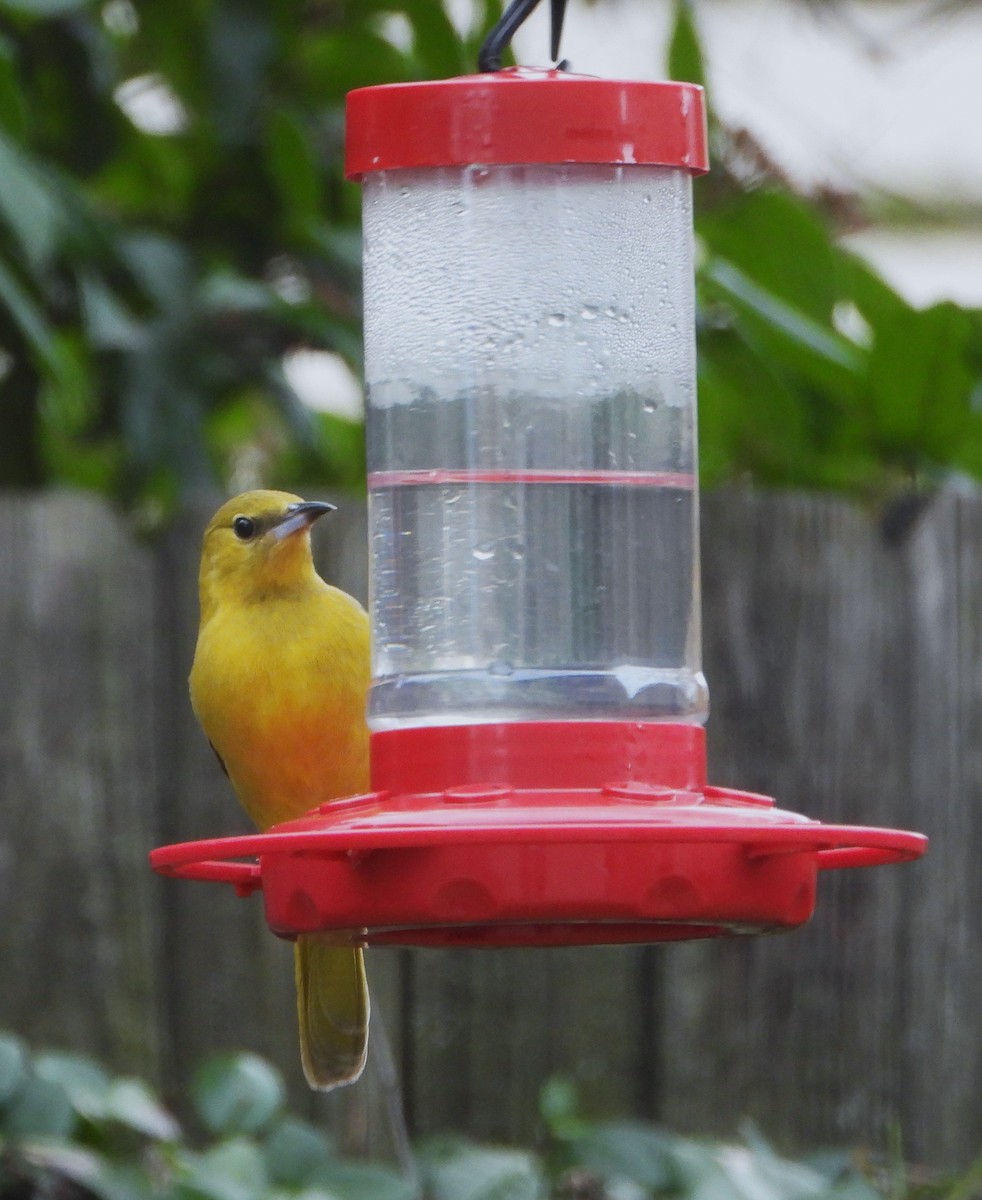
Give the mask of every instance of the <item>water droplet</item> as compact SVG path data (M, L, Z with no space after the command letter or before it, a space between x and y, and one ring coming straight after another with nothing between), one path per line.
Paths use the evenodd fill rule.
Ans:
M495 554L495 547L493 543L487 542L474 548L472 553L474 558L479 561L487 561L493 558Z
M619 315L617 309L613 306L609 306L604 309L604 315L610 318L615 318Z
M490 674L497 676L510 676L513 672L513 668L511 664L503 661L496 661L491 663L488 669Z
M654 413L657 409L658 405L656 400L652 398L646 398L643 403L643 411L646 413Z
M650 204L652 199L651 194L645 194L642 199L643 204Z
M595 306L587 305L582 308L580 315L581 319L591 321L596 319L598 315L598 310Z
M548 324L553 327L562 327L567 323L567 319L565 313L554 313L549 315L548 319Z

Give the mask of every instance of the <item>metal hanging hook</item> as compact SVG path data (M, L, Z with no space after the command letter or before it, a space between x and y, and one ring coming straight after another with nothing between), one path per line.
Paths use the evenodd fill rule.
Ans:
M501 69L502 55L509 46L514 35L538 4L540 0L513 0L497 23L491 30L484 42L478 56L479 69L483 72L495 72ZM557 64L558 69L565 69L566 64L559 62L559 50L567 0L551 0L551 27L550 50L552 61Z

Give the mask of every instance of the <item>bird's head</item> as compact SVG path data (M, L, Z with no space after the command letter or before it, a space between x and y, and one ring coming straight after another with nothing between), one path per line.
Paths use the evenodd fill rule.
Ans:
M316 578L311 553L309 531L314 521L336 507L328 503L302 500L299 496L273 490L258 490L240 494L222 505L208 525L204 535L199 579L203 614L227 598L249 601L292 592L302 588Z

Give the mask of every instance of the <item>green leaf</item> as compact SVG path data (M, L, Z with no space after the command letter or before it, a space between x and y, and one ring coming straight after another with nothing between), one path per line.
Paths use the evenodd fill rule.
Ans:
M862 316L874 330L881 324L901 317L911 307L898 293L859 256L840 250L838 261L843 294L851 299Z
M332 1144L324 1133L307 1123L291 1117L285 1117L277 1123L266 1137L263 1149L268 1174L273 1184L296 1188L316 1182L319 1173L330 1165L334 1157Z
M282 108L276 108L266 121L265 138L265 157L267 169L281 201L287 226L295 234L302 234L317 221L321 206L322 190L319 172L312 151L310 141L299 119Z
M197 1071L192 1082L191 1096L197 1112L204 1123L213 1133L225 1135L253 1133L267 1125L281 1110L285 1095L282 1077L271 1065L257 1055L244 1053L219 1056L212 1059Z
M0 124L8 133L20 139L24 134L26 129L26 99L17 75L15 44L8 38L0 35Z
M173 238L157 233L139 233L120 238L119 249L121 257L146 293L162 310L167 310L190 322L192 318L190 308L193 296L193 266L189 248Z
M850 341L768 290L731 263L713 259L704 268L701 277L702 290L709 298L727 303L738 315L749 334L753 335L764 352L774 354L807 381L846 397L855 394L860 373L864 365L864 353Z
M319 1172L316 1184L319 1189L326 1189L332 1199L343 1200L417 1200L418 1192L416 1183L388 1169L374 1165L349 1162L339 1162ZM467 1200L464 1196L455 1200Z
M60 235L66 224L57 189L32 160L4 133L0 133L0 179L4 180L0 193L0 215L18 242L27 261L36 269L44 266L51 258Z
M202 308L210 312L243 313L267 313L285 308L284 303L268 285L227 270L219 270L207 276L202 282L198 295L198 300Z
M162 1200L161 1192L155 1180L151 1178L142 1166L133 1162L111 1162L103 1159L94 1175L88 1180L86 1185L89 1191L102 1200ZM171 1200L172 1192L167 1192L167 1200Z
M100 276L88 271L83 271L79 279L80 298L87 334L93 345L106 349L131 350L139 346L143 340L142 324L130 313L123 302Z
M567 1078L555 1076L546 1081L539 1094L539 1112L552 1136L564 1140L576 1138L584 1132L586 1126L579 1112L579 1098L575 1085Z
M98 1120L104 1117L111 1081L109 1074L92 1060L83 1056L64 1053L44 1053L35 1059L35 1069L37 1076L48 1083L60 1085L68 1096L72 1105L79 1114L93 1120Z
M941 461L955 453L972 417L968 402L977 379L966 358L973 335L972 317L952 303L943 303L922 311L907 309L879 328L869 359L867 385L877 439L887 447L901 449L913 455L924 452Z
M772 188L761 188L738 196L726 205L700 217L696 229L712 257L724 259L758 288L820 326L829 324L835 304L841 297L848 275L831 229L812 206L789 193Z
M544 1188L542 1173L536 1158L527 1152L481 1146L462 1138L443 1138L432 1140L421 1149L420 1160L424 1183L433 1200L537 1200Z
M632 1121L600 1122L574 1143L573 1152L574 1160L605 1178L624 1178L650 1189L661 1191L673 1189L678 1185L678 1173L673 1153L678 1140L653 1127Z
M407 14L414 31L414 54L425 77L442 78L466 73L471 67L465 56L464 46L442 3L438 0L418 0L407 7Z
M173 1142L180 1137L180 1127L174 1118L163 1106L150 1088L142 1080L125 1078L113 1080L105 1100L105 1117L158 1141Z
M699 397L700 469L707 482L722 481L742 471L751 470L763 481L774 484L807 478L807 459L815 452L807 421L808 410L802 398L779 372L778 362L762 355L732 328L704 330L699 341Z
M179 1174L182 1192L191 1194L198 1200L268 1200L269 1181L261 1153L252 1142L242 1139L236 1139L220 1143L214 1148L199 1155L187 1155L183 1157Z
M210 89L212 123L222 142L233 145L248 143L261 99L266 92L265 79L275 52L276 44L271 15L263 5L209 5L209 24L207 36L207 49L211 70Z
M43 310L4 261L0 257L0 304L6 307L12 319L27 342L31 345L46 368L55 373L58 369L58 357L54 337Z
M675 9L675 18L668 51L668 71L670 79L698 84L705 87L706 83L705 65L691 0L676 0Z
M8 1139L15 1142L28 1137L41 1137L64 1138L71 1134L76 1124L76 1115L66 1089L57 1083L33 1076L20 1088L8 1106L4 1120L4 1131Z
M347 92L359 87L390 82L403 82L413 77L407 58L386 39L366 29L354 27L341 32L327 31L320 33L312 32L298 48L297 59L310 90L326 98L334 98L339 104Z
M25 1082L28 1076L28 1057L26 1047L20 1039L10 1035L0 1035L0 1105L5 1104Z
M74 1182L100 1196L97 1184L105 1165L103 1158L94 1151L76 1144L53 1140L38 1139L21 1143L18 1148L19 1155L31 1165Z

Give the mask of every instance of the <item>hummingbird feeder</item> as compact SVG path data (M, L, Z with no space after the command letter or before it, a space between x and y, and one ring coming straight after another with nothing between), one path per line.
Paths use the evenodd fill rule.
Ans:
M812 916L819 871L916 859L927 842L911 832L827 824L776 808L771 798L708 785L705 762L707 692L700 661L693 253L691 182L708 168L703 95L694 84L607 81L553 70L499 69L501 50L537 0L517 0L485 44L478 76L364 88L347 97L347 172L362 183L373 670L370 704L372 793L338 800L265 833L164 847L151 860L165 874L233 883L244 895L261 888L271 929L286 938L322 930L359 944L498 946L648 942L791 929ZM553 0L553 60L564 4Z

